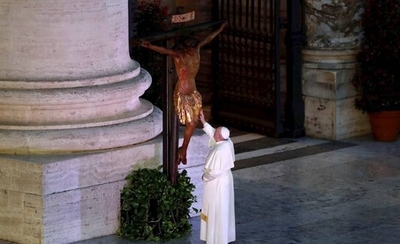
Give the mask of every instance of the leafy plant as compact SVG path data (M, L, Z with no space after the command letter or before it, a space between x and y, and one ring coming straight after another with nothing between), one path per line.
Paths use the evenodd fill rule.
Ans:
M196 202L196 197L191 193L195 188L187 174L186 169L178 173L176 186L171 185L165 174L161 172L161 166L155 169L149 169L145 168L134 171L126 177L127 183L123 189L121 195L120 228L118 232L119 236L126 238L135 240L164 241L178 238L186 235L191 231L190 214L192 203ZM193 212L199 212L194 207Z
M365 112L377 112L385 110L396 110L400 109L400 15L400 0L365 0L365 6L362 18L362 26L364 31L364 35L361 44L361 49L357 57L358 65L353 83L360 96L355 102L356 108Z

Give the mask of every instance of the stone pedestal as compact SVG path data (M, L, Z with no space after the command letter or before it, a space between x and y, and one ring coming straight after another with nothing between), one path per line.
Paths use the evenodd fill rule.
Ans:
M161 139L149 143L101 153L66 155L39 155L21 156L13 155L0 157L0 239L18 243L35 243L39 244L52 243L69 243L116 233L119 226L120 192L125 183L124 177L132 170L139 167L157 167L160 163L162 150Z
M307 44L302 53L303 63L303 84L302 88L305 105L305 130L306 136L327 139L338 140L370 133L370 127L367 115L356 109L353 101L357 95L351 82L354 76L356 64L355 57L358 51L361 32L359 21L362 8L360 1L343 0L339 1L321 0L306 0L306 14Z
M370 126L368 116L355 108L354 103L354 99L357 94L351 82L353 78L355 69L354 57L358 50L319 50L305 49L303 52L303 83L302 90L304 95L305 107L305 131L307 136L318 138L337 140L366 134L370 133Z
M125 177L133 170L143 167L153 168L162 164L162 137L160 136L151 141L128 147L95 153L85 154L51 155L0 155L0 239L18 243L57 244L69 243L113 234L119 229L120 193L125 183ZM201 176L205 158L208 152L208 135L197 129L188 148L188 164L179 168L186 169L191 180L196 186L195 192L198 202L191 206L201 209L202 189Z

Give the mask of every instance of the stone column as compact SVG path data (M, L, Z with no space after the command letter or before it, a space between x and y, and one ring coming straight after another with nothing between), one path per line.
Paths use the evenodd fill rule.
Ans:
M151 76L135 61L130 59L128 40L128 0L13 0L0 2L0 239L21 243L68 243L115 233L118 227L118 222L120 191L124 184L126 175L136 167L155 167L161 163L162 146L158 137L162 129L162 112L149 102L140 98L151 82Z
M351 82L354 75L356 62L355 57L358 51L362 31L359 23L363 9L361 0L305 0L306 47L302 51L303 65L303 91L305 106L305 130L306 136L336 140L362 135L370 133L370 127L368 117L360 111L355 109L354 102L356 92Z
M161 132L160 113L151 103L139 98L151 83L151 76L145 71L140 69L140 65L129 57L128 34L128 20L127 1L96 0L50 1L44 0L36 1L32 0L28 1L16 0L1 4L0 47L0 153L22 154L27 153L52 153L86 151L113 148L135 144L153 138Z

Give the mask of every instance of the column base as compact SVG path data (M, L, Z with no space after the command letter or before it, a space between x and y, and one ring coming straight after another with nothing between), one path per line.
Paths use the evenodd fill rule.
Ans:
M151 141L128 147L101 152L69 155L0 155L0 240L4 240L19 243L58 244L75 242L108 235L115 234L119 227L120 193L125 184L125 178L131 171L141 167L152 168L162 164L162 136L160 135ZM198 201L191 206L200 209L201 204L202 186L201 177L204 161L208 151L208 137L201 130L197 129L188 148L188 164L179 168L185 168L196 187L195 194Z
M323 139L338 140L364 135L371 133L371 129L368 115L361 112L354 107L354 98L351 98L339 100L335 100L311 97L305 97L305 132L306 136L310 137Z
M303 49L303 80L302 91L304 96L305 108L305 134L310 137L323 139L338 140L367 134L371 133L370 125L368 116L355 108L354 100L358 96L352 83L356 67L355 58L358 50L329 50Z

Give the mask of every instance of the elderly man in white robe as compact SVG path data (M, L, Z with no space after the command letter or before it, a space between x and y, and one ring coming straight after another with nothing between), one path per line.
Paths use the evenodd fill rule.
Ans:
M201 224L200 239L204 241L208 244L226 244L236 240L235 218L234 199L234 193L233 178L231 170L234 166L235 156L233 144L229 137L231 132L225 127L219 127L215 129L205 120L203 111L201 109L199 118L203 125L203 129L210 138L209 145L211 149L206 159L204 170L202 178L204 184L201 217Z

